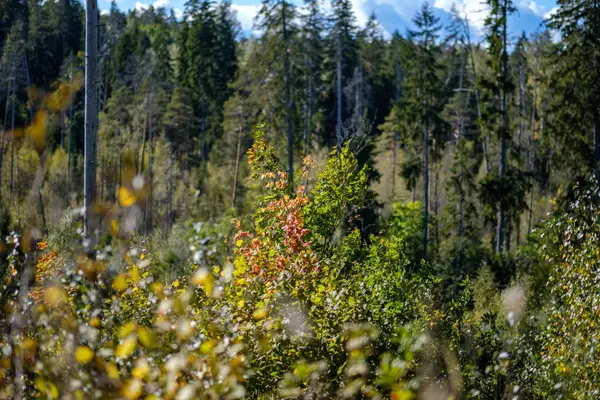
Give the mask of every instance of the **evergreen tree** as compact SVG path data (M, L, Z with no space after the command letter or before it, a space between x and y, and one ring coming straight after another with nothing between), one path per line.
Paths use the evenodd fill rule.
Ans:
M417 29L409 31L409 38L413 44L414 57L411 72L412 76L409 83L412 87L414 103L411 108L418 113L417 119L423 126L423 163L424 185L424 202L423 243L424 253L423 257L426 261L428 257L430 190L430 168L429 164L431 131L436 133L440 131L439 104L440 76L440 67L438 63L440 49L438 42L441 26L438 18L434 16L430 5L426 2L417 13L413 21Z

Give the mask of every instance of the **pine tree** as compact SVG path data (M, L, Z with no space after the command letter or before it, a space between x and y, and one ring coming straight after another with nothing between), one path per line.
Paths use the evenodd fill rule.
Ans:
M331 31L330 54L331 59L335 61L335 83L331 85L335 90L335 95L331 96L336 100L335 113L336 117L334 126L335 128L338 152L340 151L347 136L344 132L345 113L343 107L343 89L352 75L356 62L356 45L355 41L356 29L355 17L352 11L352 6L349 0L333 0L332 5L332 14L330 18L332 25Z
M437 42L441 28L438 18L434 16L430 5L426 2L417 13L413 21L417 29L409 31L409 38L412 42L414 47L414 59L412 83L415 97L415 108L421 116L424 137L423 144L424 204L423 243L424 251L423 258L427 261L428 254L429 226L430 168L429 164L430 142L431 138L430 132L433 128L437 128L439 116L437 115L438 101L435 91L440 89L438 57L440 49Z
M282 64L278 72L281 76L277 79L283 79L283 90L282 107L284 111L285 127L287 139L288 180L293 183L294 164L294 141L293 118L292 89L292 68L290 64L290 50L297 28L294 22L296 15L295 6L286 0L263 0L261 9L259 13L257 27L264 30L262 41L268 46L272 48L270 55L274 60L281 59Z
M560 69L559 73L560 79L569 81L564 87L563 104L558 117L574 122L568 126L570 131L577 129L583 137L588 129L593 132L593 156L592 169L597 179L600 177L599 167L600 157L600 8L596 0L558 0L558 11L551 17L549 26L560 31L564 45L558 51L557 58ZM571 117L568 113L577 114Z
M487 31L486 35L489 45L489 65L495 76L495 81L489 82L488 86L495 95L494 104L490 109L498 133L499 155L498 183L503 189L498 193L501 197L498 202L497 211L496 252L501 253L504 247L505 235L507 192L510 188L506 181L507 169L507 147L509 146L510 134L508 98L511 87L509 82L508 59L508 34L507 29L508 15L515 10L511 0L488 0L487 3L490 9L490 13L486 19L485 23Z

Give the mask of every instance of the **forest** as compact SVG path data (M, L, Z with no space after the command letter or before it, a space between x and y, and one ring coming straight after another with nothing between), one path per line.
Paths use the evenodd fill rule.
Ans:
M510 16L519 11L512 0L483 0L483 31L475 29L463 2L456 2L448 19L441 18L431 3L422 3L405 32L387 32L374 13L360 25L350 0L262 0L251 33L243 30L232 0L187 0L180 16L171 8L149 6L124 12L114 0L109 10L99 11L95 0L0 0L0 399L350 399L598 399L600 394L600 237L600 9L596 0L560 0L536 33L514 33Z

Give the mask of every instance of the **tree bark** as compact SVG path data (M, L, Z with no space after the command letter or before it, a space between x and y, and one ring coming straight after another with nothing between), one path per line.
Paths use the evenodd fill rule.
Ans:
M499 179L503 181L506 171L506 142L509 127L507 103L507 63L508 59L507 48L507 0L504 0L503 7L503 16L504 20L503 25L503 41L502 64L502 111L503 117L500 135ZM503 201L500 199L498 210L497 233L497 243L496 250L498 254L503 252L504 235L505 213ZM507 194L503 194L503 197Z
M283 54L284 72L284 81L286 101L287 141L288 163L288 179L293 189L293 172L294 174L293 165L293 138L292 115L292 103L290 79L289 58L289 47L288 28L286 19L287 7L287 2L283 0L282 7L282 25L284 50Z
M337 128L336 126L337 134L337 149L340 153L343 143L343 139L342 130L343 126L342 115L342 51L341 32L338 31L336 35L337 58L336 62L337 78Z
M428 233L429 211L429 137L428 114L429 102L428 95L425 93L425 110L424 121L425 123L424 136L424 208L423 241L423 259L427 261L428 253Z
M237 188L239 169L239 165L241 153L241 145L243 134L243 128L240 122L238 129L237 147L235 163L234 179L232 197L232 201L231 205L234 209L236 206L236 202Z
M97 13L96 0L86 0L86 48L85 71L85 132L84 139L85 143L84 148L84 206L85 210L84 225L84 235L88 238L95 227L95 219L93 215L92 204L95 198L96 186L96 170L97 166L96 155L97 107L96 79L97 55Z
M149 142L149 150L148 148L149 155L147 177L147 192L145 212L145 234L148 235L152 232L152 217L153 195L153 167L154 145L154 134L152 124L152 115L151 111L148 120ZM151 109L152 101L152 88L149 95L149 104L148 109L152 110Z

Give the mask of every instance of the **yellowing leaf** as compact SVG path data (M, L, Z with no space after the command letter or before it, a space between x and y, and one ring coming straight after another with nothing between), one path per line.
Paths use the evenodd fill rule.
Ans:
M198 269L195 273L192 278L192 283L197 286L202 286L207 296L211 296L213 290L214 282L214 278L207 268L202 267Z
M126 187L122 186L119 190L119 201L122 207L131 207L136 202L136 198L135 194Z
M254 311L253 316L254 319L260 320L266 318L267 314L267 310L265 306Z
M48 121L48 112L45 110L39 110L35 115L32 124L26 128L26 134L28 138L32 141L35 147L39 150L43 149L45 146L45 139L46 129Z
M77 362L83 365L87 364L88 363L93 359L94 355L94 353L89 347L85 346L80 346L76 349L75 354L75 358Z
M137 346L137 340L136 335L131 335L124 340L117 348L115 354L117 357L122 359L127 358L134 352Z
M132 376L138 379L142 380L146 376L147 376L150 371L150 366L145 358L141 358L136 361L136 362L135 366L132 371Z
M143 389L142 382L137 379L131 379L125 384L123 388L122 393L124 397L130 400L135 400L139 398L142 394Z
M121 327L119 331L119 336L120 338L124 338L129 336L136 331L138 327L136 323L132 321L130 321Z
M111 363L108 363L105 368L107 373L110 378L117 380L119 379L119 371L115 364Z
M40 375L35 378L35 385L38 390L43 396L44 398L51 399L58 399L59 393L57 386L53 382L44 380Z
M113 218L110 222L110 229L113 236L115 236L118 234L119 230L119 224L118 220L114 219Z
M119 274L113 281L112 285L113 289L117 290L118 292L122 292L126 290L127 288L127 283L126 278L124 274Z
M140 327L139 331L138 332L138 337L139 341L144 347L149 348L155 348L158 343L158 337L154 331L145 327Z
M48 287L44 292L44 302L49 306L57 306L61 305L67 301L67 296L65 292L60 287L56 286Z
M200 351L205 354L208 354L215 346L215 344L213 340L209 340L202 343L202 345L200 347Z

